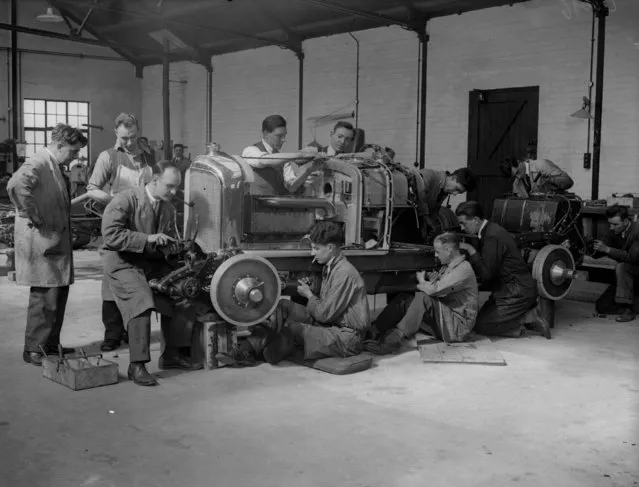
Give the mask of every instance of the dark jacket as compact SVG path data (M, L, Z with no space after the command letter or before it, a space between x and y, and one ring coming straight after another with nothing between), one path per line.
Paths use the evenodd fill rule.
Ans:
M116 300L125 324L148 309L155 309L153 295L147 280L152 272L164 267L163 254L152 244L147 243L147 237L152 234L163 233L174 236L175 209L172 204L161 202L156 216L144 186L126 190L116 195L106 207L102 222L103 245L100 250L108 290L103 287L103 300Z
M639 265L639 222L633 222L624 234L618 235L613 232L609 232L604 239L604 243L612 248L607 256L618 262L622 262Z
M479 237L479 251L469 258L471 264L481 284L481 288L492 292L493 297L497 300L501 298L509 298L515 296L533 296L537 295L536 284L512 236L502 227L496 223L489 221L484 228Z
M437 215L439 210L447 196L447 194L444 189L448 173L445 171L435 171L431 169L422 169L420 172L423 179L424 185L423 189L419 188L420 193L419 198L421 205L422 213L434 219Z

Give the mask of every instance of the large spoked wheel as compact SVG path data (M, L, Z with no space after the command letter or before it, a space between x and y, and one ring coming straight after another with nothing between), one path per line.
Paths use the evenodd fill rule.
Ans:
M262 257L240 254L232 257L222 263L215 272L211 280L210 293L211 301L217 312L224 320L231 324L241 326L252 326L262 322L275 311L281 295L281 284L278 273L273 265Z
M532 275L537 282L538 291L541 297L555 301L564 298L569 292L576 271L575 264L573 257L569 250L561 246L555 245L547 245L540 250L533 262Z

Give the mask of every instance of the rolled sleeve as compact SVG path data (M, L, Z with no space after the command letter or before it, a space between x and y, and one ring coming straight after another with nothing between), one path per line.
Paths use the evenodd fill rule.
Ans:
M247 146L242 152L241 157L248 158L246 162L251 166L257 168L262 168L267 166L258 159L266 153L255 146Z
M298 165L292 162L287 162L289 163L285 163L283 170L284 180L287 185L291 185L295 183L297 179L297 175L299 167Z
M101 190L110 182L112 175L112 171L111 158L108 151L103 151L97 158L94 168L87 186L87 191L94 190Z

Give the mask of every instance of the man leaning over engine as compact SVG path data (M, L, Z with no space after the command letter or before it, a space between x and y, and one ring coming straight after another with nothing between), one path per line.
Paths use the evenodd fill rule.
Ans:
M150 361L150 339L151 313L155 308L154 296L147 280L165 267L165 256L170 252L175 239L166 233L172 233L175 226L175 209L171 202L179 188L181 181L180 171L175 165L165 161L156 164L153 168L153 179L148 185L138 188L132 188L117 194L106 207L102 223L103 244L100 251L107 283L129 332L130 362L127 375L129 379L142 386L157 386L157 382L144 365ZM195 366L185 357L180 355L179 349L190 346L192 330L189 326L180 327L172 326L170 317L162 316L161 325L165 348L159 362L159 369L174 368L193 370L200 367Z
M515 159L506 159L502 161L500 169L505 177L514 178L513 183L513 192L517 197L527 198L534 193L560 193L569 190L574 184L572 178L563 170L551 161L547 159L537 159L536 147L530 144L526 149L526 154L524 160L519 161Z
M322 168L322 163L318 161L311 162L300 167L292 161L285 162L280 158L273 158L268 156L280 153L287 134L287 122L281 115L270 115L262 121L262 137L261 141L245 148L241 155L253 169L255 180L250 191L255 194L259 193L272 194L279 196L284 196L296 192L302 188L308 179L312 179L311 173Z
M341 250L344 240L343 225L333 222L318 222L310 231L312 254L319 263L324 265L319 296L315 295L307 284L300 281L297 292L309 300L306 307L286 299L281 300L270 326L262 325L253 328L252 335L230 355L218 354L217 359L228 365L250 365L258 358L274 365L292 354L294 345L303 346L305 361L329 357L346 357L358 354L362 349L363 338L370 325L370 317L365 285L357 269L346 259Z
M430 169L423 169L420 171L424 183L423 188L419 188L419 192L420 210L423 222L422 235L425 241L433 232L438 213L445 199L448 197L473 191L476 187L476 180L475 176L469 168L460 168L451 173L447 171L437 171Z

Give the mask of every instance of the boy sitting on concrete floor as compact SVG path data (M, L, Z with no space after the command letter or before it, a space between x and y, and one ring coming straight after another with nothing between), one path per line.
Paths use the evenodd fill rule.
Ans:
M215 358L227 365L254 365L256 360L262 359L274 365L293 354L295 344L303 347L305 361L329 357L348 357L360 353L364 336L370 325L370 315L364 282L356 268L344 256L341 250L344 240L343 226L339 223L322 221L315 224L310 233L311 253L320 264L324 265L320 294L316 297L308 285L300 281L297 290L300 295L308 299L306 307L286 299L280 300L277 310L269 324L259 325L252 328L252 334L230 354L218 354Z
M400 295L388 304L373 325L373 329L380 337L376 340L369 340L364 343L365 350L378 354L389 354L399 350L404 341L411 338L421 330L447 343L464 341L473 329L478 310L478 286L475 274L471 265L460 251L459 237L452 233L443 233L434 239L434 248L436 256L443 266L438 272L430 272L426 280L425 271L417 272L417 293L413 295Z

